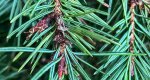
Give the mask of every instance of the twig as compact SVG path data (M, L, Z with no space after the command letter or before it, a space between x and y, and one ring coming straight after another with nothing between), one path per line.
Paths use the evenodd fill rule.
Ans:
M134 9L137 4L135 3L138 3L134 0L130 0L131 6L130 7L131 13L131 17L130 21L132 29L131 31L130 40L130 52L133 53L134 53L134 42L135 38L134 34L135 30L134 32L135 25L134 18L135 18ZM131 68L130 69L132 77L134 74L134 57L132 57L131 60Z
M67 73L67 70L65 66L66 66L65 56L63 55L65 48L66 50L66 45L68 41L64 36L64 32L69 29L66 28L66 27L62 18L62 13L60 8L61 6L60 0L55 0L55 6L54 10L56 23L56 30L55 34L56 32L54 40L56 43L56 45L60 45L60 51L59 56L63 56L61 60L58 65L58 74L59 80L61 80L63 74Z

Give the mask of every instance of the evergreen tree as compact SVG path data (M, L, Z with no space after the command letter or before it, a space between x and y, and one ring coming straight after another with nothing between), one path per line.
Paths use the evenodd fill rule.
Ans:
M29 79L34 80L150 80L150 41L150 20L149 15L150 13L149 8L150 0L0 0L0 24L2 30L0 33L5 33L0 35L0 40L7 42L1 44L0 53L0 64L6 64L4 65L0 65L0 80L12 79L19 80L25 80ZM2 27L7 26L9 27Z

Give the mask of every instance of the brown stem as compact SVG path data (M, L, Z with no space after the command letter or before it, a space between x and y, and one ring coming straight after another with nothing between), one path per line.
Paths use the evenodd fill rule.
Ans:
M59 63L58 68L58 74L59 80L61 80L62 77L64 73L65 69L65 58L64 55Z
M66 65L65 56L63 54L66 47L66 44L64 43L60 45L60 51L59 56L63 56L60 62L59 61L58 70L58 74L59 80L61 80L61 79L63 75L63 74L67 74L67 70L66 67L67 69Z
M135 19L134 9L136 5L136 4L135 0L130 0L131 6L130 7L131 13L131 17L130 21L132 29L131 31L130 40L130 52L133 53L134 53L134 42L135 38L134 34L135 30L134 32L135 28L134 30L135 26L134 17ZM131 64L132 62L130 70L131 72L132 77L134 74L134 57L131 58Z
M54 41L56 42L56 45L60 45L60 52L59 56L63 56L61 60L58 65L58 74L59 80L62 78L62 75L67 73L66 67L64 66L66 66L65 57L63 54L65 49L66 49L66 44L68 41L64 36L64 34L67 29L62 18L62 15L63 17L60 7L61 9L61 5L60 0L55 0L55 6L54 10L56 23L56 29Z

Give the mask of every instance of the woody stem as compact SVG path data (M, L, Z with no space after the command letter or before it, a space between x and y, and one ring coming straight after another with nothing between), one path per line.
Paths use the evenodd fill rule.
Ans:
M66 40L64 36L64 32L66 29L64 22L62 18L62 13L60 8L61 6L60 0L55 0L55 6L54 10L56 23L56 34L54 40L54 41L57 43L55 44L60 46L60 49L59 56L63 56L61 60L58 65L58 75L59 79L61 79L63 74L64 74L66 64L65 66L65 56L63 54L66 47Z
M131 29L130 42L130 52L133 53L134 53L134 42L135 38L134 34L135 30L134 32L135 28L134 30L135 26L134 17L135 19L134 9L136 5L136 4L135 0L130 0L131 5L130 8L131 12L131 16L130 21L131 25L132 29L131 27L132 31ZM134 67L133 69L134 65L134 57L132 57L131 60L131 71L130 69L131 73L132 77L134 74Z

